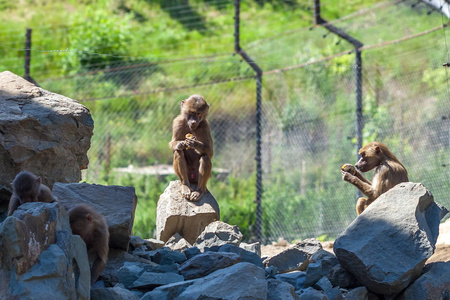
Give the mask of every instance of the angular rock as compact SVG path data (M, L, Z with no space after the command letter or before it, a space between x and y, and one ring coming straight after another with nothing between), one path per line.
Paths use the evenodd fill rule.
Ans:
M133 293L133 292L123 288L119 287L113 287L111 288L104 288L92 289L90 294L91 300L113 300L111 299L118 300L138 300L139 298L138 296Z
M133 282L130 288L141 289L152 289L156 287L182 281L184 281L184 277L181 275L173 273L161 273L147 272L143 272L137 280Z
M126 288L129 288L141 275L144 271L144 266L143 268L142 263L134 262L125 262L123 266L119 269L117 274L119 282L120 283Z
M450 299L450 261L446 262L437 262L426 265L421 276L409 286L406 289L402 295L397 300L420 299Z
M357 286L358 283L355 277L349 272L344 268L343 268L341 264L336 264L329 272L327 276L326 274L327 277L333 285L334 286L338 286L342 288L345 288Z
M228 268L219 270L206 276L201 278L167 285L159 287L152 291L145 294L140 300L148 300L153 299L157 300L168 299L221 299L225 300L238 299L251 299L256 300L263 299L267 299L268 288L264 275L264 270L252 264L243 262L234 265Z
M284 273L276 275L275 274L275 278L281 281L286 282L294 286L295 290L300 290L305 288L305 282L306 272L302 271L294 271L292 272Z
M275 266L278 269L279 273L283 273L297 270L304 271L308 266L310 257L317 251L322 249L321 243L315 239L307 239L298 243L292 247L285 250L273 256L266 259L263 263L265 267Z
M178 251L180 252L188 249L192 247L193 246L177 233L171 237L166 243L165 246L169 248L173 251Z
M345 299L353 299L357 300L362 299L360 300L367 299L368 299L368 292L367 288L363 286L364 287L358 287L351 290L349 290L349 291L345 297Z
M187 280L194 279L206 276L220 269L224 269L242 261L238 254L233 253L217 252L205 252L205 253L197 255L193 257L185 262L179 267L179 271L182 276Z
M300 291L299 295L301 300L328 300L327 296L321 291L315 289L311 287L309 287L305 289ZM348 298L354 300L358 299L359 300L358 298Z
M56 299L89 299L90 283L90 271L86 246L79 236L72 235L66 210L57 203L49 203L35 202L22 204L17 210L0 225L0 255L2 259L0 265L0 299L45 299L49 297Z
M268 291L267 300L276 300L283 299L290 300L288 299L300 300L300 298L295 292L295 290L293 286L288 283L280 281L276 279L269 279L268 282Z
M64 212L60 211L60 206L57 202L45 204L37 203L26 203L22 205L8 218L1 224L0 230L1 250L4 265L9 271L14 269L18 276L28 272L37 260L40 254L48 248L52 244L56 242L57 223L62 226L58 216ZM70 228L67 221L66 230Z
M186 256L188 260L189 259L201 253L199 249L196 247L193 247L189 248L183 251L183 252Z
M209 248L217 247L217 249L226 244L230 244L239 245L243 237L237 226L233 226L223 222L219 221L215 221L207 226L198 238L194 246L198 247L202 251Z
M109 228L110 236L109 246L113 248L119 248L127 251L131 237L137 200L134 187L110 186L106 186L83 183L56 183L53 188L53 193L59 200L62 205L68 210L78 204L83 203L90 205L105 217Z
M8 71L0 72L0 133L0 170L0 186L4 186L0 193L6 196L10 195L9 184L21 170L28 170L41 177L44 184L52 187L55 182L79 182L81 178L81 170L87 168L88 162L87 152L90 147L90 141L93 134L94 122L88 109L78 102L61 95L47 91Z
M262 262L262 260L260 256L253 252L248 251L243 248L237 246L232 244L228 244L221 246L218 251L221 252L226 252L238 254L241 259L242 262L247 262L252 263L261 268L264 268Z
M118 271L127 263L134 263L132 262L140 263L140 266L146 267L151 266L158 266L157 264L143 258L129 254L129 253L120 249L110 248L108 255L108 260L104 270L103 271L100 276L101 279L105 280L107 286L113 286L120 282L119 281Z
M261 257L261 244L258 242L257 242L250 244L244 243L240 243L239 247L240 247L248 251L255 253L260 257Z
M164 247L165 243L162 241L155 239L151 238L153 239L147 239L146 241L148 242L151 249L148 250L156 250L160 248Z
M328 276L333 267L339 264L339 262L336 256L325 250L321 249L312 255L310 259L310 263L306 269L306 273L305 286L312 286L324 276Z
M157 239L167 242L175 233L179 234L187 241L191 244L194 244L199 236L208 224L215 221L220 220L220 210L217 202L209 191L197 202L187 201L182 195L180 181L171 181L166 189L159 199L157 206L156 235Z
M180 264L186 261L187 259L184 253L176 252L177 251L172 251L168 248L164 247L157 250L156 249L156 253L153 258L153 261L161 265L170 265L175 263L179 263Z
M334 251L342 266L354 275L364 285L370 290L379 294L397 294L418 278L427 259L433 254L439 230L439 222L444 209L435 203L431 194L422 184L407 182L398 185L382 195L359 216L353 221L345 231L334 243Z

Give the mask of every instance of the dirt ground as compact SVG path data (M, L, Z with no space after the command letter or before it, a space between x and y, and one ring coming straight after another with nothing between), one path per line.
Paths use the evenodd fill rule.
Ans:
M450 260L450 219L440 225L439 236L436 245L435 253L428 259L427 263L442 261L445 262ZM280 238L277 242L272 243L272 245L265 245L261 246L261 257L275 255L292 246L292 244L290 244L286 241ZM323 249L328 251L333 252L333 242L322 242Z

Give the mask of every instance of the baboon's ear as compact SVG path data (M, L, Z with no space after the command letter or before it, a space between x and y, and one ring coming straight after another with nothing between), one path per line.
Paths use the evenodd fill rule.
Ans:
M379 146L375 146L375 151L377 155L378 153L378 156L381 152L381 150Z

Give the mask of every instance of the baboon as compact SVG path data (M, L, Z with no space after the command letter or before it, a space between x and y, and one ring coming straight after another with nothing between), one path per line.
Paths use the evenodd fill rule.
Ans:
M109 233L108 226L104 217L87 204L79 204L68 211L72 233L80 236L85 243L90 258L94 259L91 269L91 286L95 283L101 273L106 265L108 259L109 245Z
M45 202L49 203L57 201L53 196L50 188L45 185L41 183L41 178L28 171L22 171L16 175L14 180L11 184L12 189L12 193L9 204L8 211L8 216L11 216L14 211L22 204L28 202Z
M201 95L193 95L186 99L181 101L181 112L173 121L173 130L172 139L169 145L174 154L173 165L175 172L180 179L181 183L182 195L187 199L191 201L197 201L205 194L207 182L211 176L212 165L211 160L213 156L213 143L210 131L209 123L206 118L209 110L209 105ZM191 184L198 184L197 190L192 190Z
M402 164L388 148L383 144L379 142L371 142L360 149L358 153L362 156L354 167L350 164L345 164L341 167L342 179L351 183L359 189L367 198L362 197L358 199L356 206L358 216L375 200L382 194L401 182L409 182L406 168ZM360 172L366 172L375 169L371 183L362 174L355 169L355 166Z

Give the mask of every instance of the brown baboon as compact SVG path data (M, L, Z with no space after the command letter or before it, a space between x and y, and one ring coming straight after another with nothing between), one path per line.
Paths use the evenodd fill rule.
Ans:
M350 164L346 164L342 166L341 171L343 180L350 182L360 190L367 198L362 197L358 199L356 206L358 216L375 200L381 195L399 183L409 181L406 168L402 164L386 146L379 142L371 142L360 149L359 153L361 157L354 167ZM373 176L372 183L368 180L359 172L355 168L355 167L362 172L366 172L375 169Z
M32 173L27 171L23 171L16 175L14 180L11 184L12 189L12 193L9 204L8 211L8 216L11 216L14 211L22 204L28 202L47 202L49 203L57 201L53 196L50 188L45 185L41 183L41 178L36 176Z
M198 201L205 193L207 189L206 186L211 174L212 165L211 160L213 156L213 143L207 118L209 106L202 96L198 95L192 95L187 99L181 101L181 112L173 121L173 133L171 142L169 144L174 154L174 158L173 165L175 172L180 179L182 186L182 193L185 198L192 201ZM198 188L195 191L191 189L191 184L198 184Z
M91 286L95 283L101 273L106 265L108 259L109 245L109 230L105 218L91 207L85 204L79 204L68 211L72 233L81 237L85 243L89 256L94 259L91 269Z

